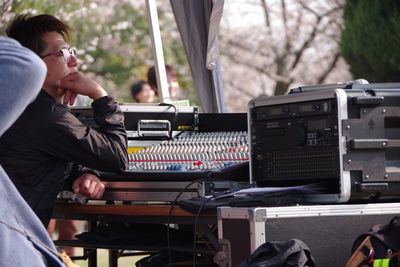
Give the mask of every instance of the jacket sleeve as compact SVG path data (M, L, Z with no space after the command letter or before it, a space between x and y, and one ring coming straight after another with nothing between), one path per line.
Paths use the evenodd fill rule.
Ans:
M0 36L0 86L1 90L0 105L0 136L5 132L25 109L27 105L33 101L39 92L45 78L47 69L43 61L34 53L29 49L21 46L16 40L6 37Z
M64 190L72 191L72 186L75 180L76 180L85 174L93 174L100 178L100 176L99 172L96 171L82 166L77 164L73 164L72 169L68 177L67 177L63 187Z
M58 104L54 105L51 114L51 119L40 125L45 128L41 137L41 144L39 148L45 153L49 153L53 157L81 165L95 170L104 171L122 171L126 169L128 165L127 146L127 137L124 125L124 117L120 108L112 97L106 96L93 102L94 118L98 128L90 127L82 123L66 108L62 105Z

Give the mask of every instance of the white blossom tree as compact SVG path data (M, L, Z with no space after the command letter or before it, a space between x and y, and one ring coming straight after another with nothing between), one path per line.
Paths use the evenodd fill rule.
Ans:
M342 18L344 0L307 0L303 1L289 0L250 0L234 1L226 1L220 35L223 72L223 81L227 105L233 110L240 110L244 111L248 100L259 95L274 95L285 94L289 88L301 85L337 82L350 79L346 65L340 56L338 45L343 25ZM240 103L236 99L241 99Z

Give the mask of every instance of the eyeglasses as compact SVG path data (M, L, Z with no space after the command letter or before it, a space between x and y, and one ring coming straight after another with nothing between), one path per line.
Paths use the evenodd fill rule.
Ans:
M42 59L48 56L53 55L60 53L62 53L63 56L66 62L68 63L72 57L76 55L76 53L75 49L69 48L63 48L57 51L51 52L47 54L41 56Z

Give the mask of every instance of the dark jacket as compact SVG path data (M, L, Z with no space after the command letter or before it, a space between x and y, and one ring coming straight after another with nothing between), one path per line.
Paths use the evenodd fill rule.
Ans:
M99 127L95 129L84 125L72 114L66 106L58 103L42 89L36 100L30 104L21 116L0 139L0 163L10 177L21 194L46 226L50 218L57 194L63 186L68 177L78 178L79 173L71 173L73 164L77 164L100 171L118 171L125 170L128 164L127 153L127 139L124 127L124 116L118 105L111 97L105 96L91 103L94 111L94 119Z

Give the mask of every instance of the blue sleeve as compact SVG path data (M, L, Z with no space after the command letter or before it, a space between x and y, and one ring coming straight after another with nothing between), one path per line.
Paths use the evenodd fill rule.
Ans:
M6 37L0 36L0 90L1 94L0 101L0 136L5 132L24 110L26 106L34 100L42 87L47 71L45 63L31 50L20 45L16 40Z
M58 267L65 266L57 255L57 251L44 226L21 196L1 166L0 167L0 259L2 266L56 266ZM18 117L23 112L27 105L35 99L41 88L47 71L44 63L38 56L28 49L23 47L16 41L10 38L0 36L0 136Z

